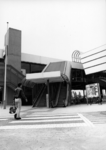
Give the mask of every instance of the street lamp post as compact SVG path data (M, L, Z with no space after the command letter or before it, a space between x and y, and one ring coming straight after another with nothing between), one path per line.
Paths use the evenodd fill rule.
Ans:
M8 44L8 36L7 38L8 34L8 25L9 23L7 21L7 30L5 42L5 65L4 78L4 96L3 105L5 110L6 108L6 101L7 103L6 98L6 85L7 71L7 58Z

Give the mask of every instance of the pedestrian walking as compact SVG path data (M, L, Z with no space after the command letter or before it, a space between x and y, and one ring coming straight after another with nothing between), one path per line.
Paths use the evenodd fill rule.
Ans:
M15 90L15 96L14 97L15 101L15 105L17 108L16 112L14 116L15 119L21 119L20 115L22 102L22 99L25 99L27 103L27 99L22 88L22 84L20 82Z
M102 104L103 94L101 94L99 103Z
M88 97L87 96L85 97L86 101L86 102L88 106Z

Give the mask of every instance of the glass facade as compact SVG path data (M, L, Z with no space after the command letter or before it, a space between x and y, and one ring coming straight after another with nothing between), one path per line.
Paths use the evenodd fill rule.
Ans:
M72 75L71 73L72 78L72 82L83 82L85 78L85 75L84 70L76 69L72 69Z
M3 64L4 61L5 60L0 58L0 62L2 62Z
M39 64L26 62L21 62L21 69L25 69L26 71L26 73L37 73L42 72L42 71L46 65L44 64Z
M27 63L21 62L21 69L25 69L26 71L26 73L31 73L30 67L31 69L30 64L31 63Z

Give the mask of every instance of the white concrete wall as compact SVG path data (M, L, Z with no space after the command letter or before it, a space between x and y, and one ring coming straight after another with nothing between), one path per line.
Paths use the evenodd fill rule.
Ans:
M21 54L21 61L29 62L43 64L49 64L50 62L54 62L63 61L63 60L52 58L39 56L30 54L22 53ZM3 58L3 51L5 50L1 49L0 50L0 58Z
M3 49L0 49L0 58L3 58Z
M91 68L85 69L85 71L87 75L90 74L103 71L106 70L106 62L105 64L101 64L97 66L92 66Z
M85 73L88 74L90 74L106 70L106 45L103 45L103 46L96 48L87 52L83 54L81 54L81 61L83 65L84 70L85 68Z
M82 69L83 71L83 67L82 63L75 62L71 62L71 64L72 68L77 69Z
M59 71L56 71L52 72L48 72L36 73L26 74L26 79L29 80L30 80L36 83L47 83L48 78L49 80L49 82L59 82L63 81L63 78L61 76L61 72Z
M61 61L61 60L53 58L44 57L30 54L22 53L21 54L21 61L28 62L38 63L41 64L49 64L47 63L54 62Z
M66 74L70 82L70 79L71 75L70 77L71 71L71 62L68 61L67 63L66 70Z
M102 45L104 46L101 46L86 52L81 54L81 56L80 54L81 59L87 57L91 55L93 55L104 50L106 50L106 45Z

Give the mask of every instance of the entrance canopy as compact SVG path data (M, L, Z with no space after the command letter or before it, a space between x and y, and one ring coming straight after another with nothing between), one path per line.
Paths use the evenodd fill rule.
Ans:
M64 77L62 75L60 71L55 71L53 72L45 72L39 73L27 74L26 76L26 80L31 80L32 82L39 83L46 83L48 79L50 83L51 82L63 82L64 81Z
M47 65L41 73L36 73L26 74L26 77L24 81L23 80L23 85L26 86L31 87L29 86L33 87L31 86L35 85L35 83L39 84L40 83L47 83L47 80L49 80L49 83L58 82L63 82L65 81L69 83L70 82L70 78L71 64L70 62L63 61L61 62L54 62Z

